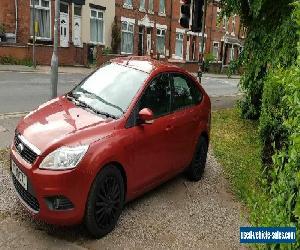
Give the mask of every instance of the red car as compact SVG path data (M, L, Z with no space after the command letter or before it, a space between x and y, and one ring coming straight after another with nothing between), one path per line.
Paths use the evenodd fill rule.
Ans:
M51 224L64 225L78 224L84 221L89 232L95 237L104 236L114 228L121 213L124 203L137 197L182 172L186 172L189 179L197 181L201 178L206 162L209 140L211 112L210 99L196 79L184 70L173 65L142 57L117 58L97 70L86 78L69 93L48 102L26 116L17 126L14 140L11 147L11 169L14 186L23 205L37 218Z

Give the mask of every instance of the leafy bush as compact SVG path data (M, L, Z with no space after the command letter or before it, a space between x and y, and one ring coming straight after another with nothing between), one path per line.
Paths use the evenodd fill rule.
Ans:
M105 47L102 52L103 52L104 55L107 55L112 53L112 49L108 47Z
M300 152L300 66L298 65L286 70L279 69L273 72L271 76L267 79L267 86L265 89L262 113L260 124L260 133L266 147L273 152L272 161L267 170L266 178L264 184L265 192L267 200L261 200L252 214L253 218L257 225L274 226L297 226L297 245L291 248L300 249ZM281 248L288 248L288 245L282 245ZM273 86L275 90L271 90Z
M235 67L244 69L244 74L241 80L240 85L245 93L244 98L240 104L243 117L250 119L259 119L261 110L263 90L266 78L269 72L279 67L287 68L294 64L296 60L297 54L296 46L298 39L296 32L297 26L292 16L293 8L292 3L297 2L296 0L279 0L275 1L265 0L255 0L251 1L239 0L220 0L223 6L224 14L229 16L233 13L237 13L241 17L242 23L247 29L247 36L245 41L244 48Z
M119 53L119 49L121 41L121 29L120 24L119 26L116 16L112 25L112 39L111 44L112 52L116 54Z
M2 24L0 24L0 34L5 34L6 31L4 25Z
M216 58L215 57L212 53L207 53L209 54L204 54L204 70L207 72L209 68L209 65L213 62L214 62Z
M0 57L0 64L7 65L23 65L31 67L33 64L32 60L29 58L21 59L17 59L11 56L2 56L4 57Z

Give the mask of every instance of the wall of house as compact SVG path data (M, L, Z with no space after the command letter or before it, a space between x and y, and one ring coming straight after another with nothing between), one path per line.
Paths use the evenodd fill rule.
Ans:
M111 41L112 25L114 20L115 14L115 1L113 0L86 0L86 4L82 7L82 41L85 43L90 43L91 39L90 38L90 12L91 8L90 8L89 4L99 5L107 8L104 12L104 44L102 44L106 47L111 47Z
M0 7L0 25L3 24L7 33L14 33L15 31L15 14L14 1L12 0L1 0Z
M64 66L84 65L86 66L88 65L87 58L87 46L85 45L81 48L72 45L67 48L58 47L59 61L59 65ZM11 44L9 45L4 45L0 46L0 57L12 57L19 60L30 59L32 58L32 45L19 45ZM50 65L53 50L53 46L37 45L36 48L36 58L37 64L42 65Z

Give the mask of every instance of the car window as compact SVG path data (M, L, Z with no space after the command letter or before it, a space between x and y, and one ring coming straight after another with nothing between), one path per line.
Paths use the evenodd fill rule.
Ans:
M170 85L169 76L166 74L162 74L154 79L147 88L139 102L139 110L142 110L143 108L147 108L151 109L153 113L155 118L168 114L170 112L171 100L171 89Z
M173 86L173 93L172 110L177 110L190 106L198 104L201 100L202 98L202 94L195 85L192 81L192 80L185 76L180 74L172 74L170 78Z
M99 111L108 113L118 117L123 115L138 91L143 85L149 75L141 71L120 65L114 63L110 63L100 68L80 83L72 92L80 101L85 103Z

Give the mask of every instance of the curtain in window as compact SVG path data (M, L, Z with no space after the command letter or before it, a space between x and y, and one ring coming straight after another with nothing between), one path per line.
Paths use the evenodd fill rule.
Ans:
M90 21L91 33L91 41L94 42L99 42L103 43L103 20L95 19L92 18Z
M37 9L35 11L35 20L37 21L38 25L38 30L36 36L38 37L47 38L51 38L50 35L50 12L49 10ZM32 21L33 17L33 11L31 7L30 16L30 34L33 35L33 25Z
M161 13L165 13L165 0L160 0L159 11Z
M166 54L165 53L165 37L163 36L157 36L157 52L161 54L162 55Z
M175 50L176 56L182 58L183 56L183 40L177 39L176 40L176 46Z
M127 54L133 53L133 33L131 33L123 31L122 34L122 52L125 53L129 53Z

